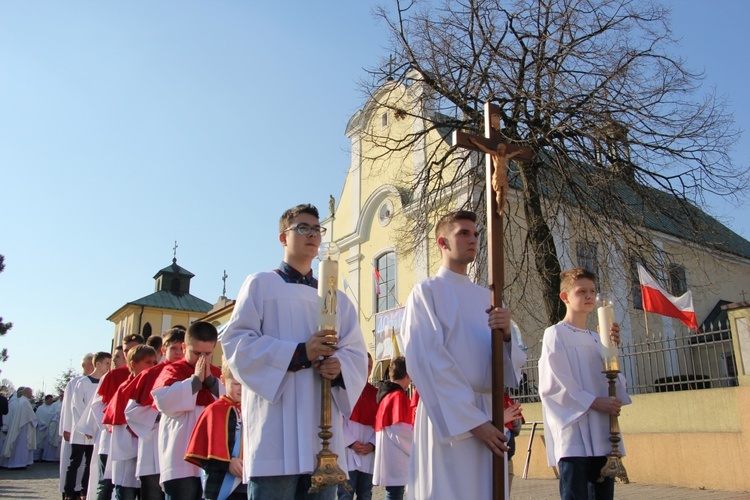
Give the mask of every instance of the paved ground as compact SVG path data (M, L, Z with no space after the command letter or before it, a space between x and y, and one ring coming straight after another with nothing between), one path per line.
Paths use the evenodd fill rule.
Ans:
M0 499L20 499L29 500L33 499L54 500L59 499L58 463L36 463L25 470L14 470L0 469ZM631 483L627 485L617 484L615 488L615 498L625 500L689 500L696 499L729 500L750 499L750 492L734 492L680 488L668 486ZM556 480L543 479L531 479L525 480L516 478L513 484L513 492L511 496L512 500L551 500L559 498ZM384 500L384 490L379 487L373 496L374 500Z

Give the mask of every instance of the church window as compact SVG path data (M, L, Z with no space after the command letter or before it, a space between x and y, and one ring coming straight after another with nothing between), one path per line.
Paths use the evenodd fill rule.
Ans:
M686 271L683 265L671 264L668 267L669 290L671 294L675 296L681 296L688 291Z
M389 115L388 111L385 111L381 116L381 129L384 129L388 127L389 123Z
M601 279L598 260L598 247L596 243L582 242L578 242L576 246L577 263L579 267L581 267L597 275L597 280L600 281Z
M152 334L152 328L149 322L148 322L143 326L142 335L144 339L148 339Z
M395 308L397 306L396 295L396 253L391 251L384 254L376 258L375 265L374 281L375 281L376 312L380 312Z
M176 278L172 278L170 290L173 293L179 293L180 291L180 282L179 278L174 277Z
M381 226L387 226L393 218L393 203L389 200L385 200L382 204L378 210L378 221Z

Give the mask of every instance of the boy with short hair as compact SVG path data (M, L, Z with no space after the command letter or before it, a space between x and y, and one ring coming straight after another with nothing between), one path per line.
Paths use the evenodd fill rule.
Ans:
M88 410L95 396L100 380L109 372L110 364L110 355L105 352L99 352L93 357L94 371L90 374L79 379L77 383L66 394L66 398L70 398L71 419L67 421L64 436L72 442L70 460L65 476L64 494L66 498L74 499L79 495L76 491L76 486L78 470L82 460L84 461L84 472L81 481L80 496L87 496L91 461L93 453L94 445L92 438L79 429L85 425Z
M157 364L157 353L153 348L147 345L138 345L128 351L127 358L127 365L130 371L130 378L119 387L114 397L106 407L103 423L111 426L111 438L110 459L112 463L112 481L115 486L115 497L119 500L134 500L139 493L140 483L136 475L135 470L138 445L138 439L128 427L125 415L125 408L135 388L133 382L136 376L145 370Z
M376 435L375 464L372 484L385 486L387 500L399 500L403 498L408 478L409 463L414 431L414 414L406 390L412 381L408 374L404 356L398 356L391 360L389 368L389 380L382 383L377 395L378 406L374 428Z
M98 466L92 477L91 486L96 485L97 489L97 496L101 498L110 498L115 486L112 482L111 465L107 465L111 441L111 434L103 422L105 409L115 395L117 390L130 376L126 360L127 353L133 348L144 343L143 337L138 334L132 334L124 337L120 345L116 347L113 364L115 368L111 369L102 380L97 391L97 395L91 406L92 420L98 425L98 437L96 445L96 452L98 456ZM123 357L123 363L118 366L117 358L118 348Z
M229 324L222 336L222 345L230 367L243 385L242 402L243 420L248 428L243 437L245 450L243 479L248 483L248 498L266 500L303 498L334 499L337 489L332 485L315 494L307 493L316 464L316 454L321 448L317 417L320 413L321 376L331 380L331 416L333 437L330 443L331 450L339 456L339 466L346 472L342 431L342 414L348 416L355 405L365 383L367 365L365 344L358 324L356 310L344 293L337 292L337 330L319 330L317 282L312 273L312 261L316 258L325 228L321 227L317 209L311 205L298 205L284 212L280 218L278 238L284 249L284 260L277 270L250 275L242 286Z
M539 392L542 404L548 462L550 466L557 466L559 470L559 486L561 499L612 499L614 495L614 478L607 478L599 482L600 471L606 462L606 454L611 451L609 417L619 415L621 406L632 402L626 391L624 375L620 374L616 383L617 397L608 397L608 382L603 373L604 359L598 333L586 328L586 317L595 307L596 275L582 268L574 268L561 273L560 299L565 303L567 311L564 320L545 330L539 365ZM615 343L619 343L619 325L615 324L609 334ZM625 454L622 442L619 450Z
M247 489L242 483L242 456L241 451L242 431L241 404L241 383L235 379L224 358L221 370L221 382L225 389L226 394L207 407L200 416L192 433L184 459L202 468L205 474L203 497L208 500L226 499L231 500L247 499Z
M164 496L160 486L160 476L158 446L159 411L153 406L152 389L162 370L170 363L178 362L184 358L185 332L183 328L173 328L165 333L161 350L164 361L138 375L133 381L134 389L125 411L125 415L129 426L138 437L138 449L136 467L136 475L141 483L141 495L144 500L160 500Z
M348 471L348 481L351 491L346 491L343 484L338 486L338 500L352 500L355 495L358 500L370 500L372 494L375 451L375 432L374 427L378 406L377 397L378 389L369 382L373 366L373 358L368 351L368 380L349 418L343 417L343 436L346 447L346 460Z
M218 334L216 328L208 322L199 321L190 325L186 335L185 358L166 366L161 372L154 385L152 395L156 407L162 414L159 426L158 446L160 471L160 480L167 499L189 500L200 499L202 492L200 481L200 468L184 461L185 451L191 434L197 420L204 408L217 399L222 391L219 384L220 370L210 363L216 345Z

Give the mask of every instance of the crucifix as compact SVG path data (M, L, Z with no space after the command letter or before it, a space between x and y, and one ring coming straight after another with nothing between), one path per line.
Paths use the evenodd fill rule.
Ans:
M178 246L176 239L175 242L173 249L173 258L175 262L176 260L176 253Z
M485 193L487 213L488 281L491 294L491 307L503 307L504 269L504 248L503 217L509 189L507 174L507 161L513 157L518 161L532 161L534 152L529 148L504 143L500 134L501 122L501 111L499 106L488 102L484 104L485 137L465 133L460 131L454 131L453 142L455 146L486 153ZM503 345L503 330L492 330L492 423L497 429L504 430L504 420ZM505 480L506 476L504 457L493 455L493 500L498 500L506 498Z
M225 269L223 272L222 282L223 280L223 288L222 297L226 297L226 281L228 277L228 276Z

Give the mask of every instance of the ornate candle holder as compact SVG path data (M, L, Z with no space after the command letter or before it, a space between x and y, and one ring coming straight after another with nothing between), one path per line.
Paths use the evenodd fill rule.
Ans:
M610 331L614 322L614 311L612 297L606 293L600 293L596 297L600 339L604 361L604 373L608 380L608 395L616 398L616 380L620 371L617 345L611 342ZM618 417L610 414L610 441L612 445L612 450L607 456L607 461L600 472L599 483L606 478L618 478L624 483L629 483L626 470L622 462L622 455L618 448L621 440Z
M331 451L329 445L333 434L330 430L332 425L331 408L331 380L321 376L321 398L320 431L318 435L322 441L322 448L316 457L316 468L311 477L311 486L308 492L313 493L319 492L329 486L342 485L346 491L351 491L346 475L337 463L338 455ZM322 243L319 250L318 295L318 326L320 330L336 330L337 326L336 317L337 301L338 267L339 250L336 244L332 242ZM335 342L330 345L335 346Z

